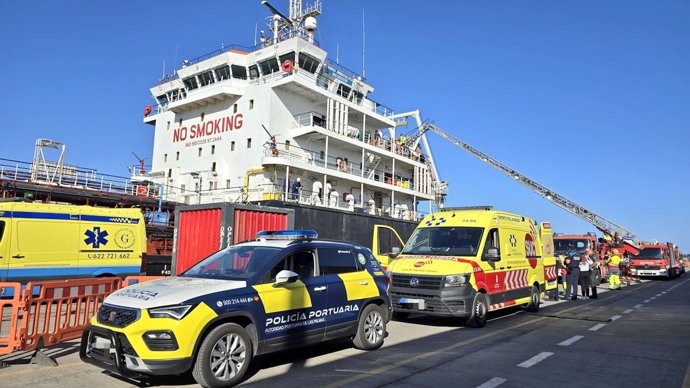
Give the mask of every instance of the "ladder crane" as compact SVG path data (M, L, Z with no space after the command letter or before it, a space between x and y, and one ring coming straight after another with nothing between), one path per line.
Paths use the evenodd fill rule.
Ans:
M412 148L421 136L428 131L433 132L487 164L497 169L506 175L533 190L539 195L565 210L578 217L591 223L607 237L625 240L638 241L637 235L631 231L580 205L566 198L554 191L540 184L535 181L464 142L456 138L431 122L425 121L421 126L405 143Z

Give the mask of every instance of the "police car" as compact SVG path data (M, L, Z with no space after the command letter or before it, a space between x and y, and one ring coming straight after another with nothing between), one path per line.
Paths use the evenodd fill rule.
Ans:
M81 360L127 377L140 378L149 375L178 375L190 370L199 384L206 387L226 387L240 382L254 356L344 337L349 337L357 349L372 350L382 346L392 310L388 290L388 278L369 249L344 242L318 240L316 230L304 231L259 232L256 241L236 245L214 253L180 275L138 284L118 290L106 298L82 336L80 354Z

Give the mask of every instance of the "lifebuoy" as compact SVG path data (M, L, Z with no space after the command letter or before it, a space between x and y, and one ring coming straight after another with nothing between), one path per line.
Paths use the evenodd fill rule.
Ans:
M293 70L294 66L293 61L288 59L288 60L283 61L281 64L281 68L284 72L291 73Z
M151 114L152 112L152 105L149 104L145 106L144 111L144 115L147 116Z

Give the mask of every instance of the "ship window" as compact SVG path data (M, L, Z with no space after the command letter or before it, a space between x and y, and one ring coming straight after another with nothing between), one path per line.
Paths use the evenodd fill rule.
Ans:
M231 180L229 179L227 179L226 182L226 189L229 189L231 184Z
M187 90L193 90L198 88L199 87L197 81L195 77L190 77L188 78L183 80L183 82Z
M281 65L287 60L292 61L294 65L295 57L295 52L293 51L279 56L279 62Z
M215 82L213 75L211 71L207 71L198 75L201 86L205 86L211 84Z
M171 91L170 92L170 100L173 101L177 101L181 96L179 95L180 93L179 89L175 89Z
M298 64L300 68L305 70L313 74L315 73L320 63L318 60L304 53L299 53L299 62Z
M181 184L181 185L180 189L182 193L184 193L186 188L186 185L185 184Z
M201 120L203 123L205 115L205 114L203 111L201 114Z
M215 153L215 145L212 145L211 148L211 155L214 155ZM215 166L215 163L214 164ZM214 170L215 172L215 169Z
M351 88L343 84L340 84L338 85L337 94L343 97L347 98L351 90Z
M215 74L218 81L226 80L231 78L230 73L230 68L227 64L223 66L215 69Z
M250 110L253 109L254 104L254 100L252 98L249 102L249 108Z
M180 153L178 150L176 153L176 160L179 160Z
M249 74L251 80L255 79L259 77L259 71L257 65L253 65L249 67Z
M364 96L361 92L357 91L354 91L353 94L353 98L350 100L354 100L355 103L360 104Z
M236 104L234 104L233 109L233 113L237 113L238 107L238 105Z
M247 78L247 72L246 67L237 65L231 65L232 73L232 77L238 79L242 79L246 80Z
M158 104L162 106L166 106L168 102L168 98L167 95L163 94L163 95L157 97Z
M167 130L171 129L170 128L170 126L171 122L169 120L167 123Z
M209 190L213 190L214 188L214 182L209 182Z
M168 177L170 178L172 174L172 169L168 169Z
M259 62L259 65L261 69L261 71L263 75L267 75L276 72L280 70L280 67L276 58L269 58L269 59Z
M231 151L234 151L235 149L235 141L231 141Z
M181 117L179 120L179 125L181 128L183 121L183 120Z
M214 172L216 171L216 162L213 162L212 164L211 171Z
M319 159L322 160L325 158L325 153L324 151L320 151L319 155Z
M198 150L198 156L201 157L202 155L202 147L199 147Z
M247 149L250 149L251 147L251 138L248 138L247 141Z
M164 154L164 162L167 162L168 155L166 154L168 153Z
M290 146L290 142L291 141L287 140L285 142L285 149L288 150L289 150Z

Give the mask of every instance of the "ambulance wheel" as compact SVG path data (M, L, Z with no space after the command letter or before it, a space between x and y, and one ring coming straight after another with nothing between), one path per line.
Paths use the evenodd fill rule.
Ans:
M526 305L525 309L530 312L536 312L539 310L540 304L540 297L539 288L536 286L532 286L530 292L530 302Z
M365 307L360 316L357 332L353 340L354 347L361 350L373 350L381 347L384 341L386 330L386 324L382 308L375 304L370 304Z
M471 315L466 319L466 325L470 327L477 328L481 328L485 326L487 322L487 315L489 307L486 295L482 293L477 293L474 298L472 305Z
M404 312L394 311L392 316L394 320L401 321L405 320L409 317L410 313L408 312Z
M253 349L250 338L244 328L234 323L226 323L215 328L205 337L200 347L192 372L194 378L201 386L210 388L225 387L237 384L243 377L247 371L253 355Z

